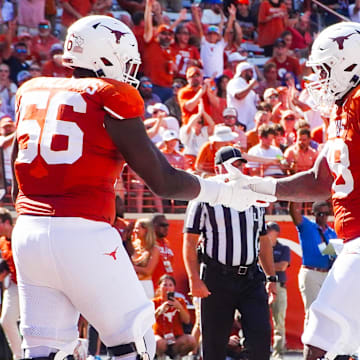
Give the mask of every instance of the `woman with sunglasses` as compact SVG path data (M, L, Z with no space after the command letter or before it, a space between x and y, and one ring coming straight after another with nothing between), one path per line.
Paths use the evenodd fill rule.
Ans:
M17 88L16 84L10 80L10 67L5 63L0 63L0 102L1 100L0 112L4 114L9 114L14 116L14 109L12 105L12 100L16 92Z
M134 268L144 288L145 292L149 299L154 298L154 288L152 280L152 274L159 260L160 250L156 243L156 236L153 225L150 219L138 219L135 224L132 236L132 243L135 251L131 258L134 265Z
M186 70L191 66L202 66L199 52L197 48L189 43L190 37L190 32L188 28L186 23L180 23L175 30L175 42L171 46L174 54L177 67L178 70L174 77L177 78L186 79Z

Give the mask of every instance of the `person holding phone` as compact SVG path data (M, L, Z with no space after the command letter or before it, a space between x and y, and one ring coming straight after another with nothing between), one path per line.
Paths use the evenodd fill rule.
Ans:
M184 299L175 296L175 291L176 281L171 275L165 274L160 278L156 296L153 300L155 307L155 318L156 320L153 328L154 330L156 341L156 354L160 356L165 354L171 357L173 357L177 355L184 356L194 349L196 345L195 339L192 335L184 334L183 326L181 325L190 323L190 315L187 309Z

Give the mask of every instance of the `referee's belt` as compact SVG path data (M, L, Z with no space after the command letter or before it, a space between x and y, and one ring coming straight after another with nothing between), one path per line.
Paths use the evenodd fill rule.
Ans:
M302 268L313 270L315 271L327 273L330 270L325 268L320 268L306 265L302 265Z
M232 266L223 264L209 257L207 254L203 253L201 257L203 263L204 263L208 266L215 269L221 273L225 275L236 275L245 276L251 274L249 273L253 274L257 267L257 262L255 262L250 265L246 265Z

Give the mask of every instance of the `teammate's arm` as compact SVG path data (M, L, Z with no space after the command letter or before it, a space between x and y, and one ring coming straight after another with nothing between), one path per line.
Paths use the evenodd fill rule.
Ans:
M259 193L275 195L278 200L288 200L298 202L303 201L307 201L311 202L321 200L325 200L330 197L333 180L329 166L325 156L322 152L318 157L313 168L307 171L301 172L285 178L280 179L266 178L261 182L255 184L251 184L250 188L254 191Z
M331 194L331 187L333 182L333 178L326 158L323 154L317 158L317 159L313 168L305 172L301 172L289 177L277 180L276 195L279 200L304 201L310 201L325 200L329 198Z
M139 118L119 120L106 115L105 118L105 127L110 136L128 164L145 182L153 192L162 197L167 198L173 198L186 200L194 198L199 194L200 188L200 184L196 177L186 172L173 168L159 150L151 141L147 135L142 120Z

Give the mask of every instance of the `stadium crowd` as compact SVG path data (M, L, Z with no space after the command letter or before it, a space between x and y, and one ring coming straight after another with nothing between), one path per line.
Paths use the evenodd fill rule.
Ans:
M62 65L63 43L67 27L81 17L92 14L115 16L131 28L137 39L142 60L139 76L139 91L145 103L144 124L148 135L159 148L172 166L206 177L215 175L215 153L227 144L239 148L247 162L243 170L249 175L281 177L312 168L326 138L328 115L313 108L313 103L305 84L317 80L306 62L312 42L320 28L338 21L334 15L322 12L307 2L283 0L207 0L193 3L180 0L2 0L0 4L0 143L3 153L5 185L10 188L12 179L10 146L15 133L15 92L27 80L37 76L72 77L72 70ZM169 224L163 214L151 219L138 219L135 224L117 218L118 230L123 233L136 271L148 296L154 299L156 320L157 354L174 357L192 352L196 359L199 336L198 329L184 326L191 323L185 296L177 292L172 265L174 255L166 239ZM119 202L125 204L126 210L140 213L154 210L159 213L184 212L187 203L181 201L165 200L151 194L142 180L126 165L115 186ZM358 1L346 7L342 1L327 0L326 4L339 13L360 22ZM282 214L288 212L282 201L266 208L267 214ZM100 340L90 355L94 357L101 353ZM176 323L169 320L169 315L175 307ZM242 351L245 347L241 346L240 356L246 356ZM12 223L6 217L0 221Z
M251 157L245 171L250 174L282 177L311 167L326 138L327 116L311 108L312 101L304 84L315 80L311 69L305 65L312 41L322 26L338 21L336 17L321 12L306 2L230 0L207 0L199 2L165 1L150 0L146 1L99 0L77 1L40 0L36 1L3 1L1 9L0 48L0 80L1 86L0 127L3 140L11 134L9 119L14 120L14 103L16 89L25 81L35 76L71 77L72 71L61 63L62 46L67 27L78 18L91 14L102 14L117 17L132 29L137 39L142 60L139 76L140 82L139 91L145 102L144 124L150 137L174 167L206 176L214 174L214 153L223 145L234 144ZM170 201L164 202L152 194L131 169L125 168L116 185L117 193L126 203L127 211L146 211L171 212L184 211L186 203ZM6 181L9 186L11 180L9 153L11 138L3 143ZM356 17L357 6L349 6L348 13L334 0L329 6L341 14ZM287 212L277 205L267 211L271 213Z

